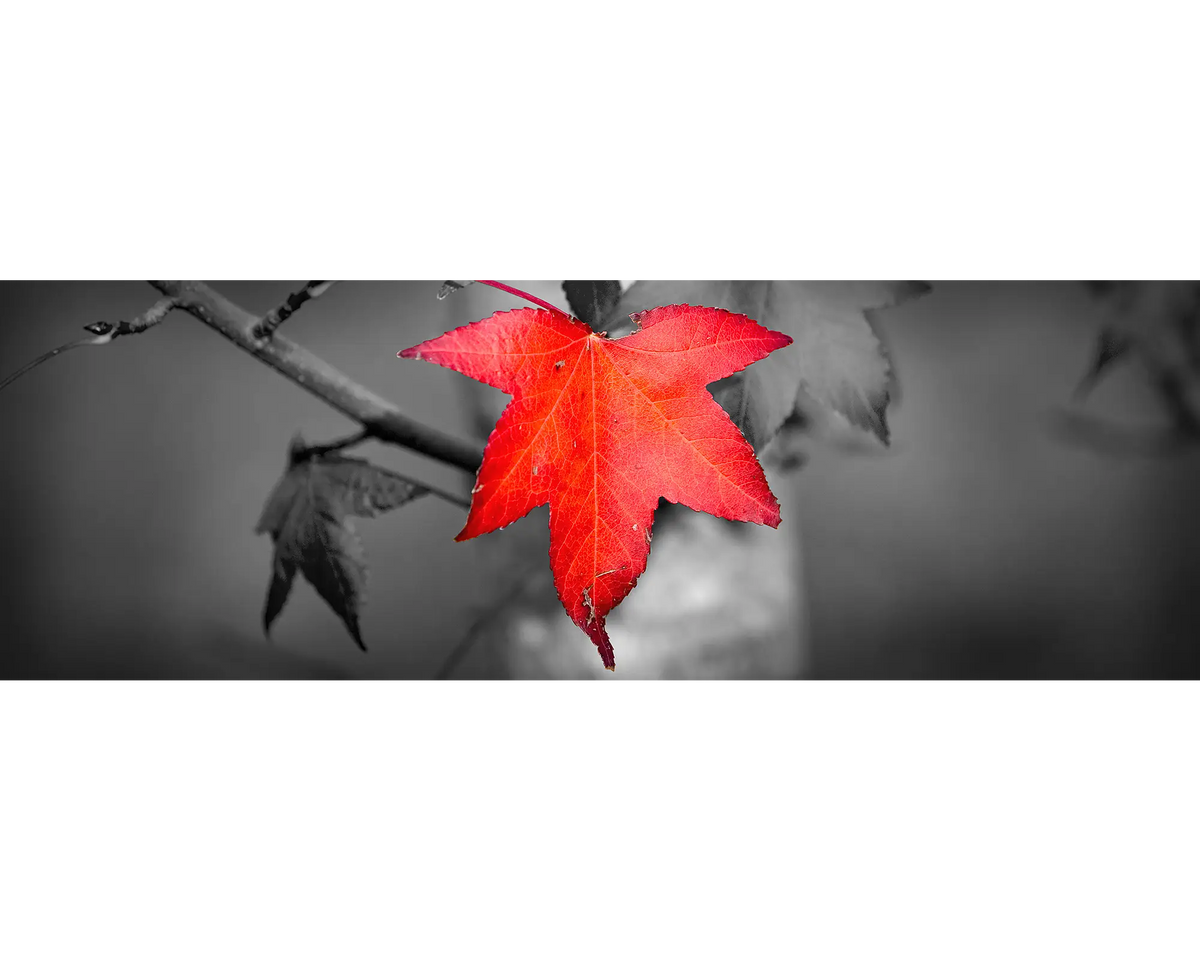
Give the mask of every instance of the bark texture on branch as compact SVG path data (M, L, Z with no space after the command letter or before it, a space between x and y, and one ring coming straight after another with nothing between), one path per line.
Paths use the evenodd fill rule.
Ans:
M475 474L482 463L482 451L469 443L426 426L405 416L395 405L369 390L309 351L279 335L263 340L255 337L258 318L200 281L148 281L164 296L175 299L175 307L191 314L244 350L346 415L362 424L374 439L395 444Z

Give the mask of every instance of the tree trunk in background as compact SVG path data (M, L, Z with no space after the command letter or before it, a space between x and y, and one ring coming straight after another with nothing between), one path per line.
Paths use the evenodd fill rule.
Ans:
M534 679L784 679L799 677L807 670L809 641L799 525L786 477L767 475L784 504L784 521L779 529L732 522L673 505L659 506L648 567L633 591L610 615L606 624L616 652L617 671L606 671L594 646L564 612L554 590L548 559L548 526L545 506L495 536L496 570L509 570L513 585L506 602L480 619L470 652L455 677Z

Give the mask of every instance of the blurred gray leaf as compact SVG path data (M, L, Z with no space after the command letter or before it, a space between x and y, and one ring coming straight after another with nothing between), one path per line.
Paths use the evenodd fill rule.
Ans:
M810 418L816 413L831 415L859 429L871 432L884 444L890 442L886 416L892 385L891 366L882 343L872 327L870 311L891 307L928 292L929 284L912 281L844 282L804 281L637 281L622 297L615 315L623 317L663 304L682 302L731 310L792 336L794 343L719 383L712 392L757 451L771 441L791 417Z
M273 571L263 615L264 631L268 631L285 604L298 569L343 622L358 646L365 651L357 619L365 597L368 570L364 551L350 517L371 517L404 504L428 492L425 488L367 461L331 453L306 457L303 441L297 436L291 444L288 468L268 498L255 532L270 534L274 543Z
M604 329L605 324L621 297L621 281L580 281L566 280L562 285L573 315L598 331Z
M1154 387L1178 439L1193 445L1200 437L1200 281L1084 281L1085 285L1098 299L1106 312L1105 322L1093 349L1093 358L1074 395L1081 400L1121 361L1135 361ZM1099 437L1099 432L1075 430L1082 437ZM1097 446L1107 452L1115 446L1107 439ZM1157 440L1148 446L1156 450L1161 443Z
M1082 398L1093 390L1105 372L1120 361L1129 357L1133 344L1132 338L1123 331L1105 327L1101 332L1097 340L1092 361L1084 376L1076 387L1075 394L1077 398Z

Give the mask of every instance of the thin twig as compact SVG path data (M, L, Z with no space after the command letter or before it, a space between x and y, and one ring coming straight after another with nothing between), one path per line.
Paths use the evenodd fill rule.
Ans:
M298 438L293 443L290 459L293 464L313 459L318 459L328 454L343 450L375 438L371 430L365 426L362 430L343 438L325 444L311 445L303 445ZM445 501L469 510L471 505L469 500L455 494L440 489L426 482L399 475L408 482Z
M284 302L266 314L255 327L253 333L256 339L265 339L271 337L277 328L302 306L310 300L315 299L325 293L336 281L309 281L302 289L289 295Z
M233 343L368 429L374 439L400 446L458 468L474 475L482 464L482 452L480 448L410 419L393 404L369 390L309 351L279 335L263 340L253 335L257 318L200 281L149 281L162 294L178 298L179 307L220 333Z
M431 486L426 482L421 481L420 485L427 488L431 494L447 502L469 511L471 507L471 501L458 495ZM411 481L416 483L419 481Z
M445 680L449 679L462 661L475 645L484 626L491 621L492 616L500 610L499 608L488 611L474 620L466 633L452 649L434 675L434 680ZM511 602L511 596L500 605L501 608Z
M174 297L164 297L131 321L122 321L117 326L112 336L116 337L142 333L163 321L170 312L180 306L179 300Z
M86 325L84 329L93 336L66 343L53 349L31 361L0 382L0 391L26 373L48 360L76 347L88 345L106 345L118 337L140 333L161 322L170 311L179 305L174 298L169 297L160 300L140 315L129 321L122 321L116 325L106 322L98 322Z
M349 436L325 444L305 446L295 450L292 454L292 461L298 462L310 459L318 458L327 454L351 447L370 439L371 435L370 429L365 428Z
M80 346L105 344L111 341L113 335L111 327L107 333L89 338L84 338L63 344L43 354L20 368L0 382L0 391L26 373L48 360L60 354Z
M516 580L504 595L500 603L491 605L473 620L467 631L446 657L433 678L441 681L449 679L458 667L472 650L482 634L483 628L494 620L497 615L514 605L517 601L523 598L535 581L531 575L533 565L527 562L523 566Z

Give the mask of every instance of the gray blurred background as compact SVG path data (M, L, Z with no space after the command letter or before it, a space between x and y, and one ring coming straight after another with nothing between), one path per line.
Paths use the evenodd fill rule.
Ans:
M1192 677L1200 675L1197 605L1200 459L1191 451L1168 457L1119 456L1066 440L1050 428L1090 360L1099 322L1096 302L1079 283L934 283L933 292L878 318L898 369L902 393L890 412L893 448L870 456L816 447L800 471L771 477L785 521L770 541L742 538L740 550L784 550L788 574L770 589L788 595L776 637L792 654L734 668L661 670L644 676L969 677ZM335 616L300 577L268 645L258 625L270 571L271 542L252 533L264 500L284 468L288 441L298 429L312 442L343 436L355 425L190 317L179 312L146 334L65 353L0 392L0 493L8 551L0 594L0 674L6 677L434 677L473 625L488 621L513 587L514 562L501 537L544 561L541 512L488 538L455 544L463 511L431 497L358 525L371 563L371 592L361 623L370 653L358 652ZM396 351L515 302L499 291L474 288L438 302L438 282L345 282L297 313L281 331L420 420L466 438L475 436L475 416L458 375L432 365L396 359ZM0 283L0 377L55 345L80 337L83 323L132 319L157 297L139 282ZM1164 417L1152 386L1132 367L1113 374L1087 403L1089 412L1151 427ZM494 631L468 647L454 676L575 676L579 671L532 668L496 650L505 641ZM421 480L464 492L471 481L449 467L373 442L353 452ZM214 287L254 313L266 312L301 284L294 282L215 282ZM555 282L513 283L566 304ZM542 601L542 616L565 621L565 614ZM564 636L595 656L582 632Z

